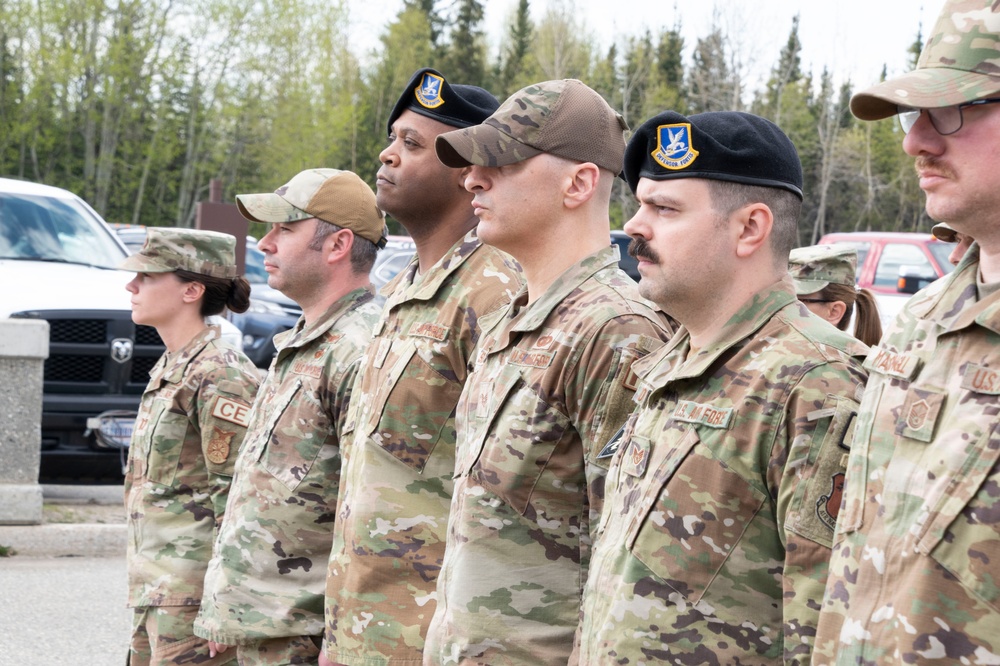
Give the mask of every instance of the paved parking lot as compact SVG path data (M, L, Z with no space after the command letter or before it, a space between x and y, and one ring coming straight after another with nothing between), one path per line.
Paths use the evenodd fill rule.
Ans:
M93 666L119 666L125 662L129 636L131 611L126 608L126 580L124 550L124 515L121 486L79 486L43 485L44 526L0 526L0 545L15 545L21 554L0 559L0 666L29 666L59 663Z

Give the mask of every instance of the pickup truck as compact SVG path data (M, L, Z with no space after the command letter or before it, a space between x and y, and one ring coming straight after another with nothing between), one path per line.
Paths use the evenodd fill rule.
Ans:
M916 290L951 272L954 268L947 259L954 245L942 242L929 233L881 232L829 233L821 238L819 244L848 244L856 248L858 253L858 266L856 277L858 286L872 291L876 295L883 327L892 321L905 303ZM909 278L904 284L900 277Z

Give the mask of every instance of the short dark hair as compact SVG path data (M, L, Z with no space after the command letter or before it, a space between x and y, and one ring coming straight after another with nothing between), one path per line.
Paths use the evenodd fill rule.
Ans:
M708 179L714 210L721 216L728 216L736 210L752 203L763 203L771 210L773 217L773 225L770 238L777 265L787 268L788 256L791 250L798 245L798 221L801 213L802 201L798 196L788 190L765 186L749 185L728 181Z
M357 234L352 232L354 237L350 258L350 263L355 274L365 274L369 273L377 256L378 248L375 243ZM325 239L332 234L345 228L316 217L317 223L314 235L308 247L317 251L321 250Z

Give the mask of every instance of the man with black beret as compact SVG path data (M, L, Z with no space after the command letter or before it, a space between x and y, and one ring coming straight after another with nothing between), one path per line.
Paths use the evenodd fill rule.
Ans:
M464 171L444 167L437 159L433 143L440 133L480 124L500 104L490 93L478 87L452 84L434 69L421 69L412 76L388 118L388 145L381 153L377 181L377 205L407 228L417 247L412 262L381 291L388 298L358 375L347 421L341 491L327 581L325 656L335 664L421 663L424 637L433 612L436 579L443 558L455 460L455 410L480 333L479 319L506 304L522 284L518 267L508 256L479 242L470 194L463 188Z
M709 112L688 117L665 111L643 124L627 144L624 174L641 207L624 228L633 238L629 252L639 259L640 291L683 325L668 345L632 365L638 378L637 409L600 455L611 458L604 509L583 601L583 619L578 638L580 663L808 663L837 515L850 429L866 377L860 363L868 347L816 317L800 304L787 267L801 205L802 172L794 146L779 128L763 118L739 112Z

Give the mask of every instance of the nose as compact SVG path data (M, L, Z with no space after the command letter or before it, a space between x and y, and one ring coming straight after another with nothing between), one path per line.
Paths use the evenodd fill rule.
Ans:
M488 190L490 186L488 174L488 168L477 165L471 165L465 179L464 184L465 189L470 192L474 192Z
M267 254L273 254L276 248L273 242L273 238L276 230L273 226L258 242L258 249Z
M945 140L934 128L927 113L921 113L911 129L904 137L902 147L907 154L914 157L926 154L935 155L940 153Z
M394 140L387 145L379 154L379 159L380 163L390 166L396 166L399 160L398 156L398 152L395 147L397 142Z
M624 224L623 229L628 235L634 238L640 237L649 240L648 227L644 220L643 208L641 207L633 217Z
M125 285L125 289L132 294L136 294L138 291L138 275L137 275Z

